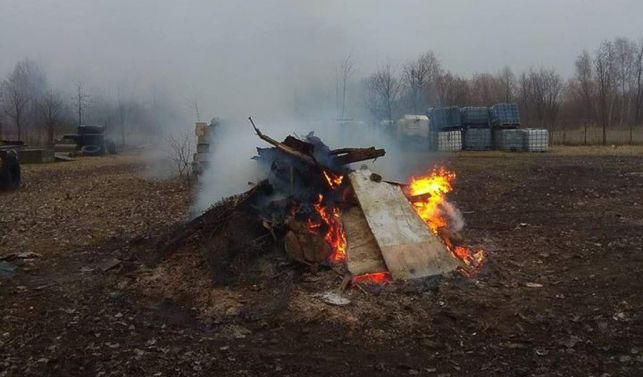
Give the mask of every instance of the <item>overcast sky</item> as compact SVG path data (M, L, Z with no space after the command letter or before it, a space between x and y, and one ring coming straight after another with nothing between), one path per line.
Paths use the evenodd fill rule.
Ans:
M153 85L187 96L199 96L205 102L231 114L252 108L262 112L291 96L294 90L304 90L305 83L332 81L336 63L349 53L357 60L358 74L365 75L387 59L397 65L427 50L432 49L450 71L466 75L482 71L496 72L506 64L516 71L538 66L554 67L566 76L572 73L574 59L583 48L594 50L602 40L622 36L637 40L643 37L643 0L540 0L430 1L395 0L243 1L80 0L0 0L0 73L3 77L19 59L28 57L43 65L53 81L84 80L102 88L124 86L134 90Z

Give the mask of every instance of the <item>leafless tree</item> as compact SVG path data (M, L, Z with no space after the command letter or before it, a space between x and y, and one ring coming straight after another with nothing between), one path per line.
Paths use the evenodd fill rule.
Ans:
M613 44L610 40L602 43L597 51L594 59L594 63L597 81L598 91L598 110L600 121L602 128L602 141L603 145L607 145L607 130L611 124L616 97L616 79L615 58L616 56Z
M505 89L500 80L488 73L480 73L474 75L471 80L471 85L470 83L472 102L476 105L487 106L504 101L505 95Z
M564 88L564 82L561 76L553 69L543 71L545 86L545 99L547 116L551 129L555 127L559 112Z
M571 93L578 98L582 104L583 113L585 113L579 117L583 119L584 130L584 144L587 144L587 131L588 121L595 119L595 105L596 85L593 72L592 59L588 51L584 50L578 57L575 62L575 68L574 85Z
M577 94L581 99L584 104L586 113L589 118L593 118L594 114L594 100L596 88L595 84L591 57L588 51L584 50L575 62L575 78L578 84L578 88L579 92Z
M17 63L13 70L5 80L1 83L2 97L3 101L2 106L5 114L13 122L16 127L18 140L23 137L23 129L28 116L29 106L33 104L38 94L43 88L45 84L44 75L33 61L26 59Z
M553 129L556 123L560 108L564 86L563 78L553 69L548 69L542 68L538 70L531 69L528 73L521 74L519 81L519 95L521 104L524 109L523 114L528 120L531 116L542 126L547 126L548 129Z
M367 85L370 101L371 113L380 119L384 118L392 122L396 104L399 98L401 86L400 81L396 78L390 63L387 64L371 75L367 80Z
M504 102L510 102L514 100L515 84L516 78L510 67L506 66L497 76L496 78L499 83L502 90Z
M50 88L37 102L37 107L44 122L47 132L47 145L53 146L54 142L55 128L60 118L63 108L63 103L62 96L57 92L51 89Z
M424 113L428 104L433 100L432 95L436 88L436 83L442 72L441 64L436 56L431 50L419 56L415 61L405 64L402 70L402 83L407 91L410 104L410 108L415 114Z
M459 106L471 103L469 83L466 79L459 76L451 74L449 71L440 76L436 82L436 89L442 105L449 106Z
M338 119L344 119L345 116L347 93L347 88L350 81L356 70L355 65L350 54L349 53L336 70L336 114Z
M614 44L616 83L618 93L619 109L619 125L623 126L628 120L631 108L631 103L632 99L631 92L634 86L633 73L636 45L628 39L620 37L615 39Z
M522 117L525 121L529 121L531 117L532 105L531 107L532 93L532 83L527 72L522 72L518 80L518 96L521 112Z
M178 176L180 178L185 180L186 185L190 186L192 177L191 170L191 164L190 159L194 152L191 134L188 132L177 135L168 135L168 144L170 148L170 159L174 162Z
M635 84L634 98L634 109L633 124L640 127L643 116L643 39L641 39L638 44L635 56L633 63L633 72Z

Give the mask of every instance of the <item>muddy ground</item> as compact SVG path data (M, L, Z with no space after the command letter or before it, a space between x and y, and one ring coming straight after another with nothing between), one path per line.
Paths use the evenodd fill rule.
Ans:
M267 256L281 270L257 272L253 277L226 287L212 287L208 267L196 245L188 245L163 261L154 261L155 241L185 217L191 194L180 182L149 179L146 161L135 155L80 159L74 162L24 166L24 185L19 191L0 194L0 267L0 376L107 376L111 375L170 376L374 376L643 376L643 294L643 149L573 149L543 154L464 153L443 161L459 174L452 197L466 216L465 238L474 246L487 250L487 263L477 277L447 276L421 285L394 284L369 293L355 288L345 293L352 303L344 307L329 306L316 298L314 294L338 287L342 279L329 269L313 274L292 265L275 251Z

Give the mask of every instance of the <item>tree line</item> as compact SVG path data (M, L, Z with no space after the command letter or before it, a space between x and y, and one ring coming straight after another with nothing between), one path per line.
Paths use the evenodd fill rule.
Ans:
M641 126L643 119L643 39L637 42L624 38L617 38L611 41L604 41L594 52L583 50L574 63L574 76L565 80L554 68L532 68L516 75L508 66L495 73L479 73L467 78L445 69L436 55L429 51L395 69L390 63L386 63L361 81L358 86L367 112L373 121L387 120L391 122L404 114L424 114L430 106L488 106L503 102L515 102L519 105L522 123L527 126L556 130L562 123L586 128L590 125L602 127L602 143L607 144L607 129L629 129L631 143L634 129Z
M178 122L177 117L180 112L176 110L174 103L162 92L155 90L148 96L140 98L133 93L118 87L110 96L103 91L90 89L90 85L82 81L76 81L68 90L62 90L51 85L44 70L35 62L29 59L25 59L16 63L15 67L0 83L0 139L16 139L43 145L53 145L60 133L74 133L79 125L103 125L108 135L121 144L126 144L130 135L153 135L158 133L160 125L172 122Z
M515 102L519 105L523 126L545 128L551 131L572 127L577 128L598 127L602 128L602 143L607 144L607 130L629 130L629 142L633 141L634 130L640 131L643 120L643 40L633 41L626 38L603 41L594 51L583 50L575 59L573 76L565 79L554 68L538 67L515 74L509 66L494 73L478 73L466 78L445 68L435 53L428 51L400 66L393 66L389 61L361 79L354 79L358 68L349 54L336 68L335 103L337 120L359 114L367 115L377 125L383 120L391 122L405 114L424 114L430 106L488 106L503 102ZM160 135L164 124L185 124L184 113L177 104L160 90L153 90L143 97L118 87L110 93L93 89L85 82L77 81L64 91L51 85L44 70L32 60L26 59L16 63L14 68L0 83L0 137L22 139L30 143L53 144L57 135L73 132L79 124L103 125L110 136L124 145L130 135ZM331 95L311 84L307 91L295 93L296 104L303 104L304 112L314 113ZM199 108L196 98L185 103L200 121Z

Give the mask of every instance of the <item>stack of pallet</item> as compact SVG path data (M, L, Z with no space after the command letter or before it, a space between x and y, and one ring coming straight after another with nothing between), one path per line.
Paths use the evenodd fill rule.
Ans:
M549 135L548 130L544 129L533 129L529 128L527 129L522 129L524 136L524 150L528 152L546 152L549 148Z
M509 151L544 152L549 150L549 135L548 130L544 129L496 129L494 132L494 143L496 148L500 150Z
M466 150L472 150L477 151L490 150L492 147L492 133L490 128L475 128L471 127L463 130L463 148Z
M195 128L195 134L197 138L197 150L193 157L192 167L192 171L195 176L201 175L208 166L210 161L210 139L213 133L214 127L212 123L209 125L205 122L197 122Z
M468 150L489 150L492 146L492 136L490 126L490 120L489 109L486 107L463 107L461 110L461 114L463 126L463 149Z
M464 127L475 128L488 128L490 125L490 116L488 107L476 107L470 106L461 108L461 115L462 123Z
M427 115L430 119L431 131L436 132L447 130L453 130L460 129L462 126L460 110L457 106L453 106L449 107L437 107L431 108L427 111Z
M459 129L455 131L445 131L437 133L437 147L438 151L458 151L462 150L462 133Z
M520 125L520 119L519 114L518 107L516 103L500 103L491 107L490 111L491 117L491 122L494 128L507 128L511 129L516 128Z

